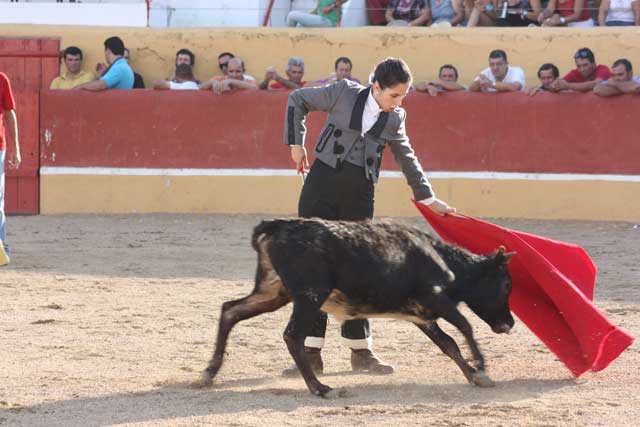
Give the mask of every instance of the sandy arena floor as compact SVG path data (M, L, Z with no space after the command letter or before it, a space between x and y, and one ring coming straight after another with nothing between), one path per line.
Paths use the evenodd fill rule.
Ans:
M184 215L132 215L112 216L68 215L9 217L10 242L14 253L11 267L0 268L0 426L125 426L414 426L635 426L640 418L640 351L636 343L604 371L573 379L567 369L518 321L511 336L495 336L483 322L469 314L488 364L488 372L498 385L490 390L470 387L455 365L411 324L388 320L373 320L375 350L398 368L396 375L385 377L350 374L347 351L338 344L339 324L330 320L322 381L343 391L344 397L328 401L310 396L302 380L281 378L278 372L292 362L280 336L290 313L290 307L239 324L231 335L227 360L211 389L193 387L212 352L221 303L250 293L256 258L248 240L260 216ZM599 269L595 303L615 322L640 338L640 228L628 223L513 220L496 220L500 225L580 244L589 252ZM404 220L425 226L422 219Z

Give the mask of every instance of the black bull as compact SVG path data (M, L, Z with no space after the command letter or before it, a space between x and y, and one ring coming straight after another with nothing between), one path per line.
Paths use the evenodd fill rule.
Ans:
M259 255L254 290L249 296L238 300L225 302L222 307L215 352L203 376L205 384L210 384L222 365L228 335L237 322L268 312L274 311L293 301L293 312L284 334L284 340L311 393L327 397L333 389L319 382L304 354L304 340L321 310L342 321L357 318L383 317L408 320L413 323L459 366L469 383L487 387L493 384L484 371L484 360L472 333L472 327L456 306L462 301L497 333L509 332L514 323L508 305L511 281L506 265L513 254L505 254L502 247L492 256L479 256L447 244L417 228L385 222L338 222L313 219L277 219L260 223L253 231L252 245ZM466 339L473 357L474 368L465 361L455 341L435 323L439 317L456 327Z

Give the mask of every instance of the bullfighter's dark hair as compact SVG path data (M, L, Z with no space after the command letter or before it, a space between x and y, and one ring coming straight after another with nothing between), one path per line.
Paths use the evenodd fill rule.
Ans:
M389 57L377 64L373 76L372 83L378 82L381 89L389 88L401 84L411 84L412 80L413 80L411 72L405 61L399 58Z

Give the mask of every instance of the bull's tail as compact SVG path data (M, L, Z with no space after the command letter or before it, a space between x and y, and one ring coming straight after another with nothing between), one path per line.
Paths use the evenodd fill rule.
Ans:
M252 238L252 246L254 250L259 251L259 245L260 241L265 237L262 236L267 236L271 234L275 231L280 228L286 223L291 221L284 219L275 219L273 220L264 220L261 222L254 228Z

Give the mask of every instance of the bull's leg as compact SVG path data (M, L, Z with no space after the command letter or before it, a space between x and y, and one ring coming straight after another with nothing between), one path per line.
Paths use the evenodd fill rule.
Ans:
M269 299L265 299L265 295L260 293L254 293L246 297L238 300L225 302L222 307L218 330L218 334L214 354L203 374L203 380L205 384L210 384L222 365L227 341L230 332L234 325L240 321L248 319L264 313L274 311L286 305L290 300L289 296L277 295Z
M434 307L434 313L454 326L461 332L468 344L473 357L475 368L483 372L485 368L483 356L473 335L473 329L467 320L458 309L455 303L445 296L440 294L435 296L431 296L429 300L422 301L425 307Z
M494 385L493 383L485 373L483 365L476 370L465 361L455 340L447 334L437 325L436 321L431 321L426 324L416 324L438 347L456 363L463 373L470 384L474 384L483 387L489 387ZM479 359L482 360L481 354ZM462 317L465 322L467 321Z
M320 382L314 372L304 351L304 342L305 338L311 331L315 320L320 312L319 308L325 300L328 294L320 296L316 295L305 295L294 296L294 305L292 315L284 333L284 337L287 347L297 366L310 392L314 395L325 397L333 397L332 389Z

